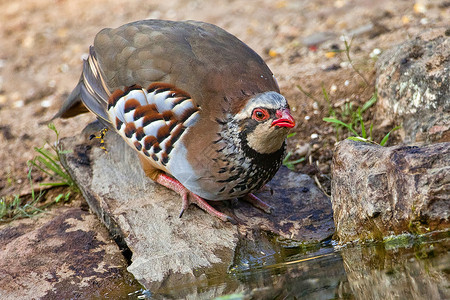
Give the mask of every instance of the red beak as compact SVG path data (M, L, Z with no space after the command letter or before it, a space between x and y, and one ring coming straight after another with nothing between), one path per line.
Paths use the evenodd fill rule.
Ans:
M295 121L291 115L289 109L284 109L282 110L277 110L276 115L278 118L273 121L271 125L274 126L282 127L293 128L295 125Z

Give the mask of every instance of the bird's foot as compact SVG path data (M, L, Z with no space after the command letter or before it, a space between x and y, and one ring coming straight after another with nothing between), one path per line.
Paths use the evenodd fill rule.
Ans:
M216 217L226 222L227 220L233 224L237 224L235 220L227 215L218 211L208 204L206 200L195 194L191 192L186 188L177 180L161 172L156 178L156 182L174 191L179 194L182 198L182 208L179 217L181 217L186 209L188 208L191 203L195 203L199 207L211 215Z
M245 196L241 198L254 206L260 209L269 214L271 214L273 210L273 207L258 198L258 197L251 193L250 193Z

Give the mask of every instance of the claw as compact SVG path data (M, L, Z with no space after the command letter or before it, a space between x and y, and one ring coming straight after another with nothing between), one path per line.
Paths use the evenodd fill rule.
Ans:
M242 199L250 203L254 206L260 209L269 214L271 214L273 211L273 207L261 200L253 194L251 193L250 193L245 196Z
M185 210L189 207L190 203L188 199L188 193L184 192L182 195L182 206L181 211L179 215L179 218L181 218Z
M199 207L211 215L215 216L223 221L227 222L227 221L233 224L237 224L236 220L235 220L227 215L218 211L208 204L204 199L197 195L191 192L187 189L177 180L161 172L156 178L156 182L174 191L182 196L182 208L179 216L180 218L191 203L195 203Z

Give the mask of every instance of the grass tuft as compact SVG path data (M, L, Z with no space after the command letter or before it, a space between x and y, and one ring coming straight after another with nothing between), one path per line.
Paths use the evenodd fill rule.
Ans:
M364 142L377 144L381 146L385 145L391 133L401 128L400 126L397 126L388 132L383 138L379 144L374 141L372 136L373 126L372 121L369 128L369 132L366 131L367 124L365 124L363 116L364 112L375 104L377 100L377 92L376 89L372 96L368 101L364 103L362 107L355 110L351 107L343 110L342 115L341 113L342 118L346 118L346 122L338 119L335 111L332 118L323 118L323 121L331 123L335 125L335 129L338 137L339 129L346 129L353 135L347 138L347 139L360 142ZM359 131L358 133L356 129L358 127Z
M21 218L30 217L37 214L42 213L44 209L56 203L69 201L70 197L74 192L78 193L79 191L75 183L67 172L62 166L59 159L59 155L67 152L63 150L59 142L59 133L53 123L47 126L56 134L56 141L54 145L50 145L50 150L44 149L45 145L41 147L34 147L37 154L33 159L28 161L28 171L27 178L30 184L30 196L28 201L18 195L14 195L12 200L7 200L6 197L0 198L0 221L7 221ZM59 194L48 202L41 204L43 200L44 191L40 191L36 193L33 182L32 175L33 167L48 175L54 181L43 183L39 185L49 188L68 186L70 190Z

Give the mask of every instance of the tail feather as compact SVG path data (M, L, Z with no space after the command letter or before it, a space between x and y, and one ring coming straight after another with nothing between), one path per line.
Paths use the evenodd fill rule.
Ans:
M66 118L71 117L84 112L90 111L95 114L100 121L106 125L112 124L108 117L107 108L108 100L111 94L105 80L97 60L93 47L90 47L90 53L88 59L84 61L83 71L78 84L63 104L61 108L52 120L59 117Z
M83 103L80 97L80 91L82 83L82 77L81 77L78 84L68 97L64 102L59 110L50 120L44 122L42 123L47 123L55 119L60 118L69 118L77 115L83 113L90 112Z

